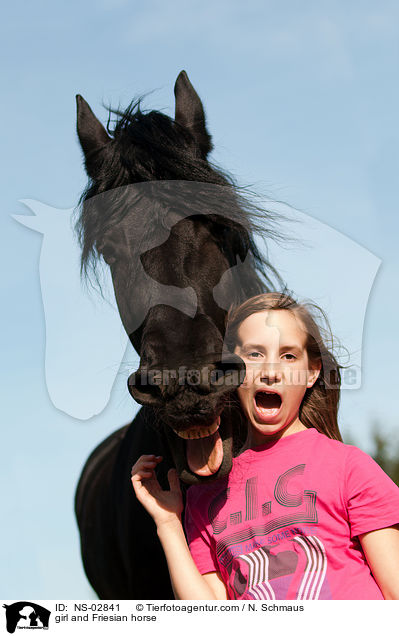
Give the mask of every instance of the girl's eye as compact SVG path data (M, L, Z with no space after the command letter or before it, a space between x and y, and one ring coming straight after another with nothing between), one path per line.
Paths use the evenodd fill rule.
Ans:
M256 358L261 355L259 352L253 351L255 352L249 352L247 353L247 357L254 357Z
M283 358L287 359L289 361L295 360L296 358L295 354L287 353L283 355Z

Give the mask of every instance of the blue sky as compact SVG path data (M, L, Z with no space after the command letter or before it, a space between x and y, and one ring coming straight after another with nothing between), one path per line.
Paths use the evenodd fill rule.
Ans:
M269 1L133 2L113 0L28 3L18 0L4 7L0 26L3 70L2 131L3 182L1 193L3 378L3 442L1 446L3 521L1 533L2 598L85 598L92 594L80 566L78 538L73 515L73 491L82 465L92 448L109 432L127 422L136 409L125 389L125 370L119 373L110 402L101 414L85 422L74 419L54 407L47 392L44 371L45 321L39 281L40 235L16 223L10 214L30 214L20 199L35 199L59 209L74 207L86 182L75 131L75 93L81 93L104 122L107 116L102 104L127 105L134 96L150 92L145 103L173 115L173 83L183 67L203 100L215 146L213 160L256 189L286 203L343 234L382 261L368 301L362 336L362 388L343 392L340 428L368 452L373 420L378 419L380 429L396 439L398 402L396 385L398 225L396 185L399 165L398 92L399 8L396 2L275 2ZM330 308L344 333L346 313L350 317L345 294L358 287L355 264L336 250L336 279L343 284L339 302ZM317 280L321 263L310 263L300 280Z

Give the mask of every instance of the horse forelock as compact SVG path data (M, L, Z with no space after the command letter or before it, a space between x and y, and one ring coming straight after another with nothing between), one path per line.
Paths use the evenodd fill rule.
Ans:
M262 277L267 271L275 275L270 264L261 256L252 238L254 231L266 237L276 233L275 216L252 201L243 188L237 188L233 178L200 156L197 151L198 146L190 131L160 111L142 111L140 99L133 100L124 111L109 109L108 132L111 140L97 151L96 174L90 181L80 200L80 212L76 227L82 247L82 271L86 274L94 271L97 258L96 243L130 211L122 205L113 205L99 214L95 206L86 206L87 202L99 195L120 189L134 183L153 182L158 184L167 181L193 182L216 186L226 186L226 192L230 190L229 196L219 197L216 213L224 217L226 226L237 223L246 228L248 236L248 247L254 255L256 269ZM152 209L150 214L143 209L140 218L145 223L148 219L147 232L156 232L158 222L162 225L168 213L168 205L162 205L155 216ZM199 211L192 200L190 214L195 214ZM110 118L115 115L117 119L112 127ZM177 194L173 191L172 198Z

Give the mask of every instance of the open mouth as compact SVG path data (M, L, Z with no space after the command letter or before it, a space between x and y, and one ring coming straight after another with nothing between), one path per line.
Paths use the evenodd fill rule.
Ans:
M263 390L257 392L254 397L255 409L258 415L262 418L267 418L274 417L279 411L281 407L282 403L281 397L278 393L271 391L267 391Z
M223 447L222 440L218 431L221 420L219 415L209 427L194 427L185 431L174 431L177 435L185 440L187 462L190 470L198 476L205 477L215 474L219 469L223 460Z

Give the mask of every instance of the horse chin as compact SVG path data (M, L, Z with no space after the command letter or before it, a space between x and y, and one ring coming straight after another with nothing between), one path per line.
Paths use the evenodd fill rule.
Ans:
M232 465L232 432L231 425L220 415L209 428L210 434L203 436L205 429L193 429L179 434L167 427L166 435L177 471L180 479L187 484L210 482L225 476L230 472Z

